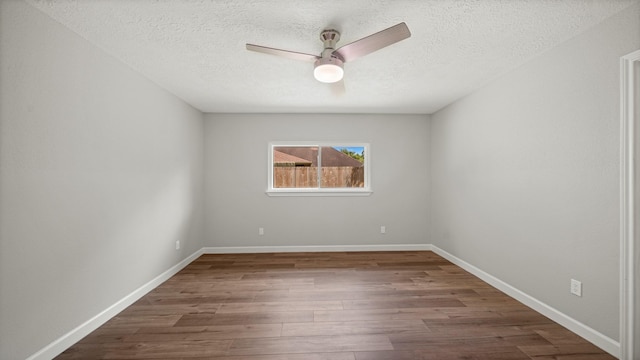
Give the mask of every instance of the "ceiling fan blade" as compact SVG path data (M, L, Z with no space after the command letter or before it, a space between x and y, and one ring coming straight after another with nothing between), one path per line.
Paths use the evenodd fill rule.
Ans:
M349 62L383 48L412 36L406 24L403 22L396 25L356 41L341 47L333 52L333 54L337 55L345 62Z
M258 45L250 44L246 44L246 49L252 51L259 52L267 54L274 55L291 59L296 60L311 62L315 62L319 57L314 55L303 53L285 50L267 47Z

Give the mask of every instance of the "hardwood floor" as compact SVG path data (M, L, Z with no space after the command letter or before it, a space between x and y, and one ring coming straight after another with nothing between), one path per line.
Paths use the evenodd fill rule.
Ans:
M588 342L431 252L366 252L362 253L302 253L203 255L180 272L60 355L57 359L210 359L233 360L368 360L535 359L590 360L614 358Z

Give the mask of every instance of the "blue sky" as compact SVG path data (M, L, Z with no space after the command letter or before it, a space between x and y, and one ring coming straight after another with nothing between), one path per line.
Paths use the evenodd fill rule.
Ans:
M332 147L340 152L342 149L347 149L357 154L362 154L364 150L364 147L356 147L338 146Z

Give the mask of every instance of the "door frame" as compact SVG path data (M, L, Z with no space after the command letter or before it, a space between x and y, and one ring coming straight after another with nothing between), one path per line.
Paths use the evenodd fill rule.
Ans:
M635 161L638 138L636 126L638 121L637 117L638 105L635 100L640 95L637 82L640 60L640 50L624 56L620 58L621 80L621 113L621 169L620 208L621 212L620 223L620 338L620 360L632 360L634 356L640 353L640 344L634 343L635 332L638 326L637 321L637 290L634 286L636 276L640 277L636 263L636 254L638 250L634 245L637 234L635 217L638 210L638 203L636 199L636 173L637 169Z

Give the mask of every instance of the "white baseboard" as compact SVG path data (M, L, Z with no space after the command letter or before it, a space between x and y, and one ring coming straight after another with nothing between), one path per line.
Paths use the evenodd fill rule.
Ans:
M237 247L206 247L202 249L204 254L222 254L245 253L265 253L288 252L330 252L387 251L432 251L432 245L428 244L399 244L397 245L332 245L326 246L322 245L310 246L259 246Z
M526 305L546 316L584 338L614 356L619 358L620 350L620 343L606 336L523 292L499 279L431 244L402 244L400 245L346 245L324 246L269 246L247 247L204 247L123 298L108 308L56 340L31 356L26 360L43 360L55 357L93 331L146 294L177 273L202 254L259 253L290 252L344 252L367 251L432 251Z
M431 245L432 251L474 275L503 292L563 326L599 347L613 356L618 358L620 353L620 343L576 320L512 286L455 256L441 249L434 245Z
M117 302L85 322L59 338L34 354L27 358L27 360L46 360L51 359L58 355L112 318L126 308L177 273L202 254L202 248L180 262L134 291Z

